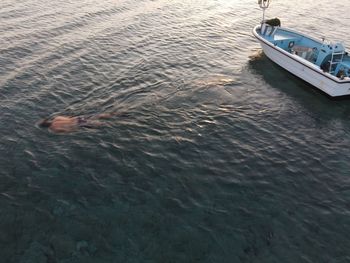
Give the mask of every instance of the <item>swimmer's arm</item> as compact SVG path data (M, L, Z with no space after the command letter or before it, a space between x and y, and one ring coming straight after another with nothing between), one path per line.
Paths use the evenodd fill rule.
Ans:
M53 118L53 121L65 122L69 122L76 119L77 117L60 116L59 116L55 116L57 117Z
M68 133L76 131L78 129L71 127L73 128L65 128L61 127L57 128L53 127L51 128L50 126L49 130L55 133Z

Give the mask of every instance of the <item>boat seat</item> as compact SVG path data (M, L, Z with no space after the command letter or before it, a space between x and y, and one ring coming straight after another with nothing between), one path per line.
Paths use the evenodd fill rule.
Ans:
M314 52L313 48L305 46L294 45L291 49L291 52L309 61L315 62L311 60L315 59L314 58Z
M295 42L299 39L290 36L290 35L279 34L278 31L274 36L274 40L278 41L279 40L293 41Z

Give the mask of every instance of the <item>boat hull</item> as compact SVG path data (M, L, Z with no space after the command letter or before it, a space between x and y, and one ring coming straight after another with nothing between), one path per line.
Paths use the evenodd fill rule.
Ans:
M280 48L275 46L271 43L260 36L257 32L259 26L254 29L253 34L259 41L266 56L274 62L296 76L302 79L332 97L346 96L350 95L350 81L342 81L328 73L324 72L318 67L310 62L303 59L296 55L288 53L288 52Z

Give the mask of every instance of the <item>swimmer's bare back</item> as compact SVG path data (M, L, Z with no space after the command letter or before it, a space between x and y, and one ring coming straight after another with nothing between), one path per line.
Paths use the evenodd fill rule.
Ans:
M51 132L58 133L68 133L76 131L78 128L78 118L76 117L62 116L57 116L51 119L46 119L40 122L38 126L48 128Z
M39 125L40 127L44 127L48 128L51 132L58 133L69 133L77 131L80 128L96 128L101 126L104 124L101 122L97 120L100 119L108 119L114 116L116 114L107 113L103 113L105 114L101 114L87 118L83 117L61 116L57 116L51 119L46 119L40 122Z

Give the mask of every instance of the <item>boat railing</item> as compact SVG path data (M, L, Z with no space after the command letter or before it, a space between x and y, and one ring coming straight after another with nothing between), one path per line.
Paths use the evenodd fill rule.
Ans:
M269 25L267 24L263 24L263 26L262 26L260 31L262 36L267 36L272 37L276 32L278 28L279 27Z
M331 58L329 68L329 73L331 74L335 74L337 69L338 64L342 62L344 57L345 51L345 50L342 44L340 43L335 44L331 45L332 52L331 54Z

